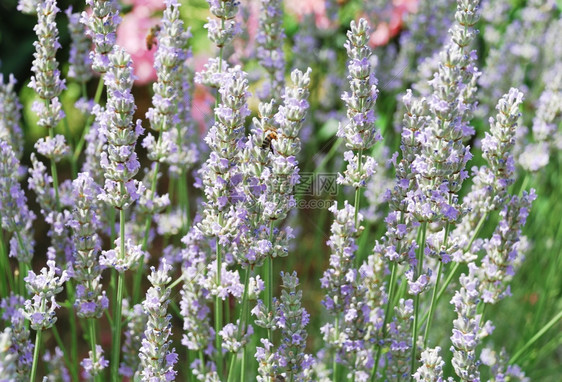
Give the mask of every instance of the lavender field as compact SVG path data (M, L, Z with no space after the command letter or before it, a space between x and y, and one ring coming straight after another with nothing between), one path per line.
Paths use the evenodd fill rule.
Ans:
M562 381L562 0L0 0L0 381L120 381L291 382L456 381L469 382Z

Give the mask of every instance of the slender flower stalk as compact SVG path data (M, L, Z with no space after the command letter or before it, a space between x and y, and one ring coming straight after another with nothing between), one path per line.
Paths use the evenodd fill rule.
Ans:
M0 304L0 309L3 311L2 318L6 323L6 327L10 329L10 342L9 351L14 355L13 364L15 369L13 375L14 380L21 382L29 381L29 377L33 361L33 345L30 339L30 333L29 328L26 324L24 309L24 298L18 295L11 294L10 296L2 300Z
M127 242L125 235L125 211L143 192L142 184L133 178L138 171L140 166L134 151L137 139L143 130L139 121L133 124L133 114L136 109L131 91L133 83L132 63L130 57L123 49L116 47L109 57L111 66L104 77L105 83L108 90L108 99L102 125L107 141L107 147L101 157L101 164L105 172L105 183L103 192L97 197L119 211L120 233L116 250L104 251L100 259L101 264L115 269L118 273L116 293L114 304L114 329L112 339L111 373L113 380L117 380L120 356L121 342L121 319L123 292L123 272L130 268L138 259L141 255L140 249Z
M37 125L47 128L49 136L45 141L51 141L55 139L54 129L65 116L59 96L65 88L65 81L60 79L61 75L56 58L56 52L61 47L58 38L58 30L55 21L56 15L59 11L55 0L40 1L37 7L38 22L34 28L38 38L34 43L35 50L32 70L34 74L28 86L36 92L40 99L33 103L33 109L39 117ZM55 159L51 158L51 174L54 187L57 209L60 209L58 177Z
M90 54L93 70L103 75L110 70L112 65L110 59L110 55L116 43L116 31L117 27L121 21L119 14L119 3L115 0L87 0L85 3L91 7L91 15L86 12L82 12L80 22L86 26L86 33L92 40L94 44L94 50Z
M458 317L453 321L453 329L451 339L453 345L451 349L453 356L452 364L455 372L460 378L464 382L479 380L480 373L478 369L479 363L476 356L476 348L480 341L481 329L484 325L481 321L481 317L477 312L477 306L479 302L479 282L475 275L476 267L473 263L469 263L469 275L462 274L459 280L462 286L455 294L451 302L455 307L455 311Z
M147 325L147 317L141 304L129 306L129 300L124 299L123 302L123 315L127 323L126 329L124 331L124 340L122 348L122 360L119 367L119 375L123 377L132 378L136 375L138 375L140 365L139 350L141 348L144 337L144 331Z
M338 173L338 183L355 187L355 200L354 205L356 213L354 220L357 226L357 214L360 208L361 188L365 187L375 172L376 163L372 157L363 154L382 138L380 134L375 127L375 117L374 108L378 93L375 76L371 68L371 51L367 44L370 34L370 28L366 19L360 19L358 23L351 22L350 29L347 33L347 40L345 46L349 59L348 68L351 93L346 92L341 96L347 107L347 115L349 122L345 125L341 123L336 136L344 138L346 146L351 150L344 153L344 158L348 164L343 175Z
M215 99L215 125L229 121L238 121L240 117L244 118L249 114L245 101L247 90L247 85L237 88L232 86L240 81L230 79L231 74L225 74L228 65L223 60L224 47L240 32L240 27L234 18L238 12L239 2L235 0L207 0L211 12L217 19L208 18L208 22L204 26L208 31L208 37L219 49L219 58L211 58L204 71L197 74L195 80L219 89ZM217 294L215 301L215 343L217 354L217 373L222 376L223 363L221 339L219 332L223 324L222 311L222 304ZM222 258L221 247L225 242L221 243L217 239L216 248L216 284L221 286ZM222 211L218 213L216 222L221 230L228 225L229 218L224 217ZM229 129L228 135L239 135L243 132L237 124L226 124L225 128ZM239 98L225 100L221 109L221 97L225 97L224 91L229 93L233 90L237 91ZM221 210L225 207L225 202L228 198L228 193L219 193L214 196L216 202L220 197L222 206L216 211ZM235 111L240 115L231 119L226 113L228 106L235 106ZM231 72L236 79L236 72L242 73L238 67ZM233 154L235 146L229 148L230 154L226 154L227 158ZM209 140L207 142L214 152L211 142L211 136L208 136ZM224 85L224 81L230 86L230 90ZM243 105L242 114L238 113ZM225 179L225 184L228 184L228 179ZM209 193L205 194L209 200ZM226 168L230 166L227 161ZM242 83L247 80L241 79ZM220 157L215 157L216 161ZM222 173L221 169L218 174Z
M100 74L100 77L94 98L94 104L98 105L103 91L104 83L104 74L110 70L111 64L109 56L116 44L116 36L117 28L121 21L119 14L120 7L117 0L87 0L86 4L90 6L91 12L89 13L85 11L81 12L80 22L85 26L85 34L93 41L94 49L89 54L89 58L91 69ZM77 162L81 153L90 129L90 125L94 122L94 115L90 114L86 122L85 127L79 140L74 150L72 158L73 163Z
M477 33L474 27L479 18L479 0L457 0L456 22L450 30L451 41L439 55L441 63L430 84L433 91L428 100L429 122L424 132L424 141L421 147L421 152L416 158L412 165L419 179L420 188L416 191L412 210L417 220L423 223L420 229L422 238L418 258L418 263L413 276L418 279L424 276L424 257L426 252L427 222L438 222L445 225L441 247L447 248L450 225L459 221L464 212L457 195L461 188L463 182L468 176L465 166L472 156L468 148L463 141L474 133L469 124L471 114L475 106L474 99L476 88L475 83L480 74L475 65L476 53L468 50ZM416 371L417 332L419 328L419 300L422 289L416 295L414 308L413 341L411 361L411 375ZM441 257L440 262L447 262L450 256ZM439 279L442 273L438 272Z
M158 79L154 86L153 107L150 108L146 115L152 129L159 134L157 139L150 133L145 137L142 144L148 151L148 158L155 161L150 187L142 200L146 202L138 205L145 216L144 233L142 244L143 251L147 250L150 226L153 216L170 205L163 200L168 200L166 195L159 198L156 194L157 181L160 163L168 163L170 157L180 149L177 145L178 137L178 126L181 121L178 114L182 83L181 78L183 71L178 69L182 67L189 55L186 45L189 33L184 30L183 23L179 17L179 3L175 0L168 0L163 14L161 30L158 35L158 46L155 58L155 63ZM133 303L137 300L140 287L140 282L144 269L144 258L141 258L136 274L133 292Z
M39 349L41 345L42 331L48 329L53 326L57 319L55 311L59 306L55 300L54 296L62 291L63 285L69 278L68 274L65 270L61 272L55 265L54 261L50 260L46 262L48 268L42 268L40 274L35 274L31 269L25 279L27 288L32 297L25 301L24 315L26 319L30 321L30 325L32 329L36 330L36 335L30 381L35 381L36 372L39 360Z
M286 217L295 204L294 189L299 180L299 169L296 155L300 152L301 148L299 133L303 125L309 105L308 101L311 69L309 67L306 72L295 69L291 74L292 85L286 86L283 98L283 103L273 118L278 127L277 132L277 139L272 143L273 153L271 174L273 175L267 185L268 189L264 212L264 218L269 219L269 241L273 244L275 222ZM266 306L271 313L273 306L273 256L280 252L273 251L266 257L264 269L265 275L264 279L265 283ZM271 341L271 331L268 329L268 336Z
M101 356L102 349L96 342L96 325L95 320L99 319L108 307L109 301L102 289L101 278L102 268L97 260L101 245L99 238L96 232L99 228L100 222L97 217L97 196L101 190L100 188L87 173L80 173L77 179L73 181L73 187L75 202L75 207L72 218L68 223L72 228L74 232L73 238L76 251L75 257L73 277L77 282L75 300L76 313L79 317L88 319L90 342L90 356L83 366L87 375L95 379L106 365Z
M216 122L211 128L205 140L211 149L210 155L202 172L202 179L207 200L203 214L203 218L199 225L200 230L209 237L216 237L216 263L215 282L217 288L222 285L222 270L223 266L222 249L232 237L236 236L238 224L240 219L233 204L235 195L233 188L235 184L238 171L237 156L237 149L243 137L243 127L245 118L249 115L249 111L246 100L249 95L246 75L238 66L228 70L224 77L220 91L222 103L215 109ZM222 298L216 293L215 300L215 346L218 353L217 366L220 375L222 368L222 342L219 332L222 328Z
M84 24L80 22L81 14L72 12L73 9L71 5L65 12L69 20L69 31L71 38L71 49L69 55L69 64L68 77L82 84L86 83L93 77L92 66L92 61L89 53L90 51L91 41L89 37Z
M178 359L175 349L170 349L171 345L171 341L169 337L171 336L171 315L167 313L171 290L167 286L171 280L169 273L173 267L164 260L162 261L161 269L157 270L152 266L152 271L148 278L152 285L152 287L148 289L143 306L145 312L148 316L148 321L139 355L141 362L141 366L140 375L143 380L166 381L174 380L177 373L173 368Z
M524 256L521 246L522 233L521 231L526 222L532 203L536 197L534 189L529 192L523 192L523 197L513 196L509 202L500 213L500 221L491 238L484 243L483 246L485 253L478 276L480 280L480 288L483 303L490 304L495 304L506 296L510 295L510 290L507 284L514 274L517 267L522 261Z
M282 272L281 275L283 289L277 306L276 325L280 330L282 340L277 350L277 357L280 368L279 373L282 369L286 380L291 381L295 381L304 380L304 373L310 366L313 360L311 356L305 353L307 335L306 328L311 317L301 305L302 295L302 291L297 289L299 281L295 271L291 274Z
M356 275L359 262L355 241L359 236L363 228L360 224L363 216L359 213L361 192L375 172L376 163L373 158L363 154L382 138L375 127L374 107L378 92L370 58L372 53L368 45L370 27L366 19L360 19L357 23L352 20L345 45L349 60L347 65L351 92L344 92L341 99L346 103L348 120L346 124L340 123L337 136L343 139L349 151L344 152L344 160L348 163L343 174L338 174L337 183L355 187L354 206L345 201L344 209L339 213L335 208L336 220L332 228L333 239L329 241L332 251L331 262L339 276L345 278L334 285L339 291L335 294L328 292L329 298L324 301L329 301L333 298L342 306L334 311L335 319L333 338L334 352L332 381L337 381L339 377L338 364L349 361L338 360L344 354L353 353L355 358L351 363L354 377L359 371L368 374L355 364L360 358L358 350L365 351L363 344L350 349L340 337L348 338L352 341L363 342L361 333L356 339L351 328L361 315L350 312L361 311L360 295L365 292L364 288L353 293L343 292L360 280ZM342 246L336 238L338 226L343 224L353 224L353 229L346 227L353 241ZM330 275L327 271L323 279L323 287L327 288ZM352 211L353 215L344 219L343 211ZM343 268L341 272L336 270L338 261ZM348 299L357 299L357 307ZM342 298L335 297L342 292Z
M283 19L282 0L262 0L259 15L259 20L258 33L256 37L257 45L256 55L261 65L269 73L269 81L265 84L260 96L263 99L275 99L276 96L282 94L284 87L285 65L285 57L283 49L285 34L282 23Z
M64 116L59 98L60 93L65 89L65 81L60 79L61 75L55 56L57 51L60 47L58 40L58 30L54 20L59 10L55 0L45 0L38 3L37 10L38 22L34 28L37 35L38 39L34 44L36 50L34 54L34 60L32 66L33 75L28 86L34 90L42 101L35 101L33 107L39 117L38 125L52 130Z

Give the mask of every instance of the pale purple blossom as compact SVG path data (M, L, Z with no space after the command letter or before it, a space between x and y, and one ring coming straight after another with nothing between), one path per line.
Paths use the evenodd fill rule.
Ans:
M171 328L171 315L167 313L167 309L170 302L170 290L166 285L170 283L171 279L169 275L171 267L164 259L160 269L151 268L151 274L147 277L153 286L147 290L146 297L143 303L143 308L148 317L147 325L145 331L145 337L142 341L142 345L139 355L141 362L140 374L144 380L171 381L175 379L177 372L173 369L178 359L175 349L171 348L172 342L170 338L172 333Z

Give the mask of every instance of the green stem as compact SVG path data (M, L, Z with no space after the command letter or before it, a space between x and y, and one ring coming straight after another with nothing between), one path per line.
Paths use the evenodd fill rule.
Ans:
M2 283L2 290L1 288L2 297L6 297L8 291L14 291L14 282L11 268L9 259L4 240L4 234L3 229L0 233L0 260L1 266L6 272L5 276L7 281L7 289L3 280ZM0 220L1 222L1 215Z
M37 367L39 360L39 352L41 341L42 335L42 331L43 330L39 329L36 334L34 350L33 355L32 367L30 375L30 382L34 382L35 380L36 375L37 371Z
M53 183L53 187L55 191L55 198L57 210L60 211L59 189L58 182L58 177L57 172L56 163L52 158L50 162L51 164L51 174ZM49 128L49 135L51 139L54 139L54 128Z
M251 269L247 268L245 273L244 280L244 289L242 303L242 308L240 314L240 324L238 330L238 338L241 340L246 332L247 320L247 313L249 305L248 301L249 287L249 281ZM228 381L233 381L235 377L234 376L234 365L237 361L237 357L236 354L233 354L230 365L228 375ZM246 344L243 347L244 351L246 348ZM244 361L243 363L242 363L244 368Z
M83 131L79 141L75 148L72 158L73 163L77 163L82 150L85 143L85 138L89 131L90 127L94 120L94 115L90 115L87 120ZM94 99L94 104L99 104L104 84L103 81L103 76L100 76L99 80ZM83 91L85 94L85 86L83 86Z
M21 296L27 297L27 290L25 286L25 282L24 278L27 277L28 272L31 267L29 263L21 262L19 263L20 267L19 272L20 270L19 277L19 291Z
M333 369L332 380L334 382L338 382L339 370L337 360L337 344L334 349L334 353L332 363L333 364L332 369ZM336 315L334 324L335 336L336 341L339 341L339 315Z
M114 322L112 344L113 347L112 352L112 381L119 381L118 368L119 370L121 336L122 314L123 286L123 274L119 271L117 278L117 289L115 303L115 312L113 320ZM120 252L119 256L122 257L125 255L125 213L124 209L120 209ZM124 187L122 183L121 185L122 192Z
M181 231L182 235L186 233L189 227L190 223L190 213L189 196L187 182L187 175L185 171L183 171L179 178L180 185L179 189L180 193L180 201L182 209L182 216L183 222L183 226Z
M414 315L413 328L412 339L411 362L411 379L413 382L413 375L416 369L416 356L417 346L418 322L420 299L420 292L415 296L414 309ZM426 240L427 226L427 222L425 222L420 226L421 232L421 238L418 257L419 259L418 269L415 276L419 276L423 271L423 265L425 248Z
M561 311L554 317L540 330L520 349L512 356L508 363L513 365L521 356L523 354L537 341L549 330L562 318L562 311Z
M357 231L359 231L358 222L358 216L360 205L360 192L361 188L357 187L355 191L354 204L354 225ZM363 149L360 149L358 155L358 171L360 174L362 167L362 163ZM360 263L360 257L358 251L357 252L354 260L355 264L355 267L359 267Z
M246 358L247 348L245 345L243 348L243 351L241 363L240 381L244 381L246 378L245 372L246 364Z
M113 320L114 322L113 330L112 347L112 362L111 369L112 380L116 382L119 378L118 373L120 357L120 350L121 328L121 316L123 292L123 275L120 273L118 273L117 284L117 288L115 306L115 312Z
M424 334L423 339L424 348L427 347L428 336L431 325L436 304L437 292L442 272L443 265L442 258L439 261L438 271L436 277L435 285L433 289L428 319L425 330ZM449 222L447 222L445 228L442 248L447 248L449 233L450 233L451 226ZM449 197L449 203L451 203L451 197Z
M529 179L530 177L528 173L525 173L524 178L522 182L521 186L519 190L518 195L521 196L523 191L525 190L529 182Z
M390 316L391 307L393 304L393 296L396 282L397 268L397 264L394 260L392 263L390 283L389 284L389 291L386 309L385 308L385 313L381 337L384 339L386 335L386 329ZM382 348L381 344L378 344L377 351L374 364L372 369L370 381L374 382L377 374L378 366L380 358L382 352Z
M427 346L428 337L431 324L436 304L437 304L437 294L439 281L441 277L443 266L443 262L439 261L438 271L437 272L435 284L432 294L428 319L425 329L424 336L424 348L428 347Z
M90 319L88 320L89 326L89 335L90 345L92 353L92 358L94 363L98 362L97 361L96 344L97 344L96 325L96 323L94 319ZM98 382L100 379L100 373L97 373L94 377L94 381Z
M267 255L264 266L265 268L265 273L264 277L266 296L266 306L269 313L271 314L273 310L273 268L272 257L269 255ZM273 237L274 223L272 219L269 228L269 240L273 245ZM268 340L272 342L272 328L267 328L268 336Z
M140 289L142 278L144 271L144 255L141 255L135 275L133 287L133 302L136 303L139 301ZM144 235L142 243L142 247L143 253L147 250L149 233L152 220L152 214L148 213L145 220L144 231ZM151 183L150 197L150 201L153 201L156 191L159 167L160 163L156 161L154 172ZM158 140L160 143L162 134L160 133Z
M222 329L223 315L223 306L222 301L218 293L215 297L215 345L217 353L217 359L216 363L219 379L222 379L223 371L223 366L222 343L221 337L219 333ZM217 236L216 251L216 281L217 287L221 285L222 259L221 246L219 242L219 238Z
M232 381L233 376L234 374L235 366L237 358L237 354L236 353L232 353L228 372L228 377L227 381L229 382Z
M72 361L73 368L77 368L78 363L77 359L78 355L77 336L77 328L74 307L71 303L68 308L69 312L69 321L71 336L71 355L70 357ZM72 284L70 280L65 284L67 291L67 295L70 301L74 300L74 292ZM78 372L76 369L76 375Z
M80 381L79 380L77 366L73 364L68 357L68 353L65 346L55 325L53 325L52 328L53 335L58 346L62 351L63 353L63 357L65 364L70 372L72 373L72 380L76 382Z
M316 173L323 171L327 163L334 157L337 152L343 141L341 140L337 140L331 147L329 152L324 157L320 163L317 168Z
M435 298L435 305L437 305L443 295L455 276L457 272L460 267L461 263L456 262L453 267L450 271L444 283L439 290ZM485 213L479 220L471 238L464 250L465 254L471 247L475 240L478 236L482 228L484 223L488 216L488 213ZM424 316L420 323L421 326L429 318L430 314L428 311Z

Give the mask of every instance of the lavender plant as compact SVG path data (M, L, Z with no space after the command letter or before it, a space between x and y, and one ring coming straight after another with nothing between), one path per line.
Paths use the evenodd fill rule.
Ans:
M457 0L418 3L418 12L404 17L404 3L358 2L301 3L296 16L291 2L263 0L253 5L232 0L208 0L211 16L203 28L204 11L176 0L165 0L155 13L150 3L134 1L123 8L114 0L88 0L66 10L67 18L59 18L56 0L20 0L16 8L35 24L36 38L30 73L0 76L0 381L491 381L545 379L560 337L547 337L562 319L558 299L561 79L559 63L560 11L553 0L513 5L506 1ZM159 32L153 30L155 81L147 90L137 83L133 67L141 62L132 53L117 45L117 34L125 33L130 17L158 17ZM388 33L400 33L387 46L374 48L388 20ZM202 100L214 94L213 116L201 116ZM514 332L518 320L526 326L516 338L505 332ZM144 35L137 45L150 57ZM302 15L302 5L311 6L312 14ZM11 53L2 70L13 68ZM199 55L212 42L208 56Z

